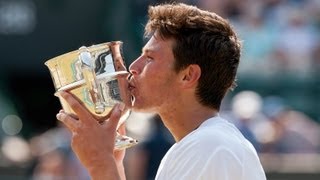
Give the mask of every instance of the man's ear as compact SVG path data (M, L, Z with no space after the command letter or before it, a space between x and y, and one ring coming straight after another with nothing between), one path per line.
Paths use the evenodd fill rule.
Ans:
M183 86L187 88L194 86L196 86L201 75L201 68L196 64L192 64L183 70L182 71L181 81Z

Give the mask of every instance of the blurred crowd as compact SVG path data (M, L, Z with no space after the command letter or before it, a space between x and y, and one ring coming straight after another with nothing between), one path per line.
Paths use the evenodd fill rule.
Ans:
M311 76L319 70L320 60L319 56L320 52L320 2L316 0L227 0L223 1L217 0L200 0L196 2L201 7L214 11L230 20L238 31L240 37L243 41L243 45L242 62L240 66L240 73L258 74L268 76L272 76L286 73L298 76L306 77Z
M230 20L238 32L243 44L242 61L239 68L239 77L256 76L267 78L276 79L285 75L298 79L307 79L319 77L320 63L320 1L316 0L179 0L183 2L193 4L208 10L213 11ZM252 142L259 153L313 153L320 154L320 130L319 121L320 117L312 118L291 106L286 98L276 94L265 96L252 90L231 91L224 104L220 115L236 125L248 140ZM23 126L19 117L14 115L15 111L7 98L0 93L0 115L5 118L1 121L2 129L0 129L0 169L6 173L0 172L0 176L8 179L16 177L40 180L63 179L89 179L88 175L70 149L70 135L64 127L59 126L26 140L18 134ZM174 142L171 136L163 126L158 116L154 115L137 115L130 118L127 123L128 133L140 140L139 144L127 151L127 155L125 161L129 180L153 179L160 160L166 151ZM165 1L150 0L140 1L136 0L134 10L138 10L134 16L141 17L141 24L145 15L139 8L146 8L148 4L160 3ZM138 31L139 36L143 33ZM129 47L128 51L133 51Z
M245 74L267 76L275 76L283 73L303 78L311 76L319 70L320 66L320 40L320 2L317 0L179 0L176 2L183 2L196 5L204 9L215 12L230 21L237 31L243 42L242 61L240 64L239 74ZM146 9L149 3L159 3L166 2L166 0L144 0L146 1L135 0L134 5L133 16L137 17L136 29L142 29L145 18L145 14L141 9ZM121 32L119 34L123 35L127 33ZM123 14L123 10L119 13ZM138 37L142 36L139 33Z
M284 99L278 96L273 96L263 97L253 91L242 91L234 96L230 104L231 108L222 112L222 116L224 116L237 126L243 134L255 147L259 153L320 153L320 125L302 112L296 110L289 106Z

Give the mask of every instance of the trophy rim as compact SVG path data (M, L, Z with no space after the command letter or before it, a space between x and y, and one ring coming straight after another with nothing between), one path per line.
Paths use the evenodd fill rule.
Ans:
M95 51L101 49L103 48L101 47L107 46L110 50L110 46L113 44L121 44L119 45L123 44L123 41L117 40L119 41L100 42L102 43L93 44L89 46L82 46L75 50L70 51L56 56L49 59L44 62L45 65L48 66L49 66L49 63L62 58L66 56L70 56L72 54L79 53L79 49L82 47L87 47L90 52Z

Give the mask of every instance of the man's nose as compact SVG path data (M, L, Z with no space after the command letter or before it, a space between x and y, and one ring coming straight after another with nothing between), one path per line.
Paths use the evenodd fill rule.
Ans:
M129 69L130 74L131 74L130 76L134 75L139 74L139 73L141 70L141 68L139 64L140 64L139 62L141 61L138 61L142 58L140 57L138 58L130 64Z

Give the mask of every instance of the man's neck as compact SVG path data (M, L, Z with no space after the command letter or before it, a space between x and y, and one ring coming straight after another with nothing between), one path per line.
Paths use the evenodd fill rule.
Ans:
M165 126L166 126L173 136L176 142L178 142L182 139L187 135L196 129L205 121L212 117L216 116L219 112L217 110L202 106L197 106L185 107L185 106L178 109L174 109L174 111L171 111L160 113L159 114L161 117Z

